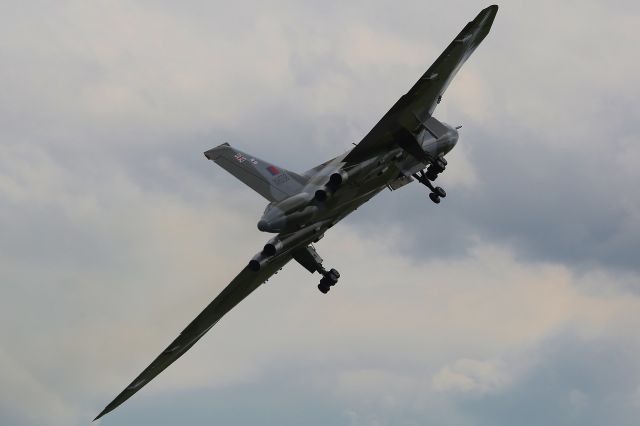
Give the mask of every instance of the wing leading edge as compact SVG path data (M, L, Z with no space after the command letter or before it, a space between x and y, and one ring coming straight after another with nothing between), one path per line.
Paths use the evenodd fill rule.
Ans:
M407 93L401 97L354 149L345 157L344 162L355 163L363 161L392 145L397 138L398 134L404 131L411 131L424 124L432 114L449 84L457 72L486 36L489 32L498 10L498 6L494 5L484 9L470 22L465 27Z
M246 266L217 297L195 318L163 352L110 403L104 409L94 420L95 421L116 408L128 399L181 356L189 349L228 312L292 259L290 254L285 254L275 258L258 271L252 271Z

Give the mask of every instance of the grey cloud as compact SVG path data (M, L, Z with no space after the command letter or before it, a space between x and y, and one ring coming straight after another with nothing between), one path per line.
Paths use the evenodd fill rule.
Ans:
M541 350L539 365L514 385L496 393L474 398L462 398L457 402L462 409L479 424L509 424L516 422L525 425L541 425L553 423L559 425L600 425L604 423L620 425L635 425L637 405L637 392L640 381L640 371L636 362L637 340L610 338L591 340L581 340L572 335L560 335L546 342Z
M461 143L473 144L470 157L480 181L479 186L469 189L451 189L445 203L434 208L419 188L407 188L405 194L384 194L386 198L394 197L394 208L383 208L375 205L367 206L367 214L375 219L375 225L395 219L398 224L407 224L416 237L408 247L417 255L442 255L442 249L454 253L469 244L469 239L478 235L491 240L504 241L519 249L523 255L536 259L561 262L585 269L601 266L637 270L638 265L636 255L640 250L640 235L636 225L637 217L629 202L636 204L635 179L615 172L615 150L599 158L592 158L588 152L555 153L540 146L534 139L518 140L519 132L512 131L506 135L477 134L464 138ZM352 219L353 223L372 233L373 227ZM446 188L446 172L437 182ZM450 168L456 167L453 160Z
M305 170L357 142L430 63L478 8L477 2L392 4L384 1L348 3L288 2L245 4L197 1L80 4L5 2L0 7L1 148L0 175L2 310L1 386L11 383L40 403L34 417L4 396L1 424L84 424L109 393L120 388L147 358L200 309L264 241L254 224L265 202L203 157L201 152L224 141L293 170ZM506 294L517 296L509 286L495 287L482 298L474 290L499 279L457 274L445 268L464 269L467 261L500 262L491 256L475 258L474 250L488 242L514 250L528 275L551 281L546 266L566 268L578 293L561 294L572 300L592 287L579 281L582 272L600 271L613 288L627 289L636 283L640 201L634 184L640 179L635 141L638 135L638 64L632 55L638 12L636 2L523 3L503 5L494 31L461 72L436 113L447 122L464 124L460 143L478 181L468 186L454 183L460 155L454 151L449 172L440 179L451 195L435 208L417 185L380 196L343 223L344 235L356 228L360 237L349 251L329 237L319 246L324 257L353 272L340 300L305 299L309 277L297 271L277 276L281 287L267 287L215 330L217 346L209 351L204 343L182 381L169 371L163 382L104 420L103 424L136 424L149 419L172 425L181 414L195 425L219 416L230 425L268 418L275 424L404 424L424 424L425 419L442 424L512 423L519 411L548 411L547 419L570 422L619 406L621 415L638 411L622 404L638 376L614 370L609 381L602 364L614 364L616 352L626 366L638 348L623 351L623 336L586 343L574 337L546 341L540 365L512 387L474 400L426 392L427 398L378 410L379 399L363 400L317 384L305 371L322 371L339 378L358 368L399 375L398 383L420 374L418 385L460 357L495 356L527 345L521 340L503 344L499 332L482 334L465 318L442 319L464 312L465 301L444 290L449 286L470 297L473 312ZM428 285L425 301L440 300L444 310L430 319L442 323L442 336L429 328L414 301L401 298L395 284L405 281L404 295ZM403 355L381 355L380 336L405 350ZM265 322L266 306L286 313L279 324ZM382 312L407 328L399 332L377 316ZM203 380L225 378L224 385L201 389ZM441 343L437 350L421 350L429 336ZM550 326L531 333L533 342L556 328ZM432 268L408 275L410 266L428 263ZM239 333L260 342L259 347L240 343ZM290 312L283 304L295 298L302 306ZM331 320L335 333L313 325ZM196 383L196 391L178 392L186 383ZM396 253L411 255L409 263L397 262ZM267 332L255 332L255 323L266 324ZM197 370L212 364L227 371ZM610 353L597 352L599 346L614 348ZM581 315L572 311L560 323Z
M159 424L173 424L182 419L196 423L214 418L223 423L233 425L260 422L268 425L308 423L313 424L362 425L420 424L433 423L448 425L487 425L520 423L527 425L598 425L603 424L634 425L637 411L638 367L634 354L637 347L614 339L581 340L570 334L547 340L539 349L537 365L518 380L508 386L482 393L456 393L434 394L415 382L420 380L409 375L405 379L411 383L405 392L388 382L383 390L375 380L347 394L339 392L339 381L318 387L308 370L300 370L295 366L272 372L257 380L220 389L202 388L198 390L138 397L135 403L109 418L103 424L119 424L123 421L134 423L150 421ZM237 401L250 401L249 407ZM323 370L317 364L312 371Z

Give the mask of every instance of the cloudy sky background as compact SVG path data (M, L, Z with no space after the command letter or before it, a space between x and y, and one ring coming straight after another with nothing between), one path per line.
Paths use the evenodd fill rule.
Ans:
M640 115L639 3L630 1L510 1L501 5L491 33L459 73L435 113L442 121L465 125L441 183L450 194L440 206L431 204L423 187L413 185L380 195L326 236L318 247L327 264L338 269L344 278L326 297L317 292L317 279L294 263L256 291L189 352L132 399L100 421L102 425L249 424L282 425L635 425L640 414ZM303 171L357 143L485 4L477 2L325 2L1 1L0 6L0 390L0 425L85 425L154 358L229 281L268 238L255 227L265 201L201 155L222 141L291 169Z

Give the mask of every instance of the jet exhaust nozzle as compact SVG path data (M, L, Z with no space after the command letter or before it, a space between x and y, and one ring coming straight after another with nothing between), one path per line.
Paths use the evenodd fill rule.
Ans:
M339 186L348 179L348 174L345 170L341 170L338 172L332 173L329 179L330 185L337 188Z
M259 271L267 259L263 254L264 253L258 253L250 260L248 265L249 269L250 269L255 272Z
M323 189L320 189L316 190L314 195L314 199L319 202L323 202L327 200L329 196L327 191Z
M273 256L279 251L283 248L283 242L276 237L268 241L264 247L262 253L266 256Z

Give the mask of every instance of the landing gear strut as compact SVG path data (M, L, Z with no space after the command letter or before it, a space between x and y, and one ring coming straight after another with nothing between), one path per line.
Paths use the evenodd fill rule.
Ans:
M293 254L294 259L301 265L311 273L318 272L323 276L317 288L325 295L330 289L333 286L337 283L340 276L339 272L335 269L326 270L322 265L323 259L320 257L312 246L309 246L296 250Z
M433 165L429 167L426 173L423 170L413 175L414 178L424 185L430 190L429 197L434 203L439 204L442 198L446 197L446 193L444 189L438 186L434 187L431 181L435 180L435 178L439 172L436 172L437 169L432 168ZM442 158L442 162L447 161ZM440 165L436 163L438 169ZM442 163L445 165L447 163Z

